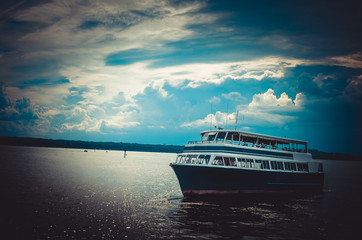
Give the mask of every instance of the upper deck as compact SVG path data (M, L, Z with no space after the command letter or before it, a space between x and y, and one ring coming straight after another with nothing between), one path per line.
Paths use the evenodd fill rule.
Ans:
M308 142L299 140L277 137L266 135L247 132L235 130L227 130L220 129L216 130L212 130L206 131L201 132L201 141L189 141L188 144L199 144L222 143L228 143L233 145L237 145L251 147L290 152L308 153Z

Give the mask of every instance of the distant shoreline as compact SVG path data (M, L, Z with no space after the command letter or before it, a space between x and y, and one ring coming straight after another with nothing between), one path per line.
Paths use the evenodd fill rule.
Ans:
M115 142L96 142L90 141L68 140L58 140L37 138L19 137L14 137L0 136L0 145L17 146L23 146L46 147L73 148L82 149L110 150L116 150L123 151L125 150L130 151L153 152L179 153L183 151L183 146L177 145L146 144Z
M130 151L153 152L178 153L182 152L184 146L180 145L173 145L151 144L128 143L120 142L95 142L91 141L69 140L58 140L38 138L22 137L16 137L0 136L0 145L15 146L23 146L46 147L71 148L84 149L107 150ZM312 155L313 159L334 160L343 160L358 161L362 161L362 156L355 156L350 154L334 153L323 152L318 150L310 149L309 151Z

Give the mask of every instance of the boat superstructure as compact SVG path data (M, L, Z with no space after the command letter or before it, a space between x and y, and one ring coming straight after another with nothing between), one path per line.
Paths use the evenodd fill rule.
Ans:
M201 141L191 141L184 147L184 151L178 154L175 162L170 164L178 178L181 189L184 195L196 194L243 193L293 192L306 191L322 191L324 179L323 167L322 163L312 161L312 157L308 150L308 142L299 140L271 136L235 130L227 130L219 129L201 132Z

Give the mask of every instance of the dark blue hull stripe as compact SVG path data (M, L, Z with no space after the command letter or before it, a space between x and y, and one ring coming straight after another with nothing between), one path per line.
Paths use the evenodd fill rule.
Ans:
M285 153L268 151L260 149L250 149L233 147L225 146L186 146L185 145L183 153L202 152L216 152L233 153L249 155L260 156L271 157L282 158L293 159L293 154L289 153Z

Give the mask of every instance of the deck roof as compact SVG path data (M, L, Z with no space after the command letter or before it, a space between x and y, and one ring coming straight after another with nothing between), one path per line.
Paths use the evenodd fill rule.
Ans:
M202 131L201 134L203 134L209 132L227 132L238 133L238 134L243 136L244 137L254 138L258 138L260 142L260 140L273 141L277 141L278 143L287 144L292 143L301 144L305 144L305 145L309 142L307 141L306 141L294 139L279 137L272 136L268 135L261 134L248 132L237 130L232 130L224 129L220 130L218 129L214 129L216 130L212 130Z

